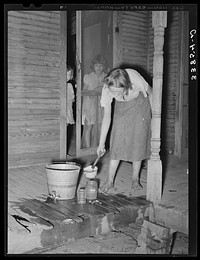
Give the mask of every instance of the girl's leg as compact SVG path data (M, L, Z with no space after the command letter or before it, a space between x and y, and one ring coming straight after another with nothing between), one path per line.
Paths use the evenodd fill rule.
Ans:
M140 185L139 176L141 165L141 161L134 161L133 164L133 168L132 183L132 189L135 190L141 190L143 188L141 184Z
M108 177L106 181L103 186L98 190L101 192L107 192L111 187L112 189L114 185L113 184L114 179L116 172L117 169L119 164L120 160L110 160L109 168L109 172Z
M93 124L91 130L91 137L90 135L91 141L91 147L98 146L98 144L95 144L95 134L96 130L95 132L96 128L95 124Z
M85 142L86 148L92 147L91 146L91 135L92 125L86 125L85 128L86 126L85 135Z
M81 148L85 148L85 125L83 125L83 129L81 141Z
M85 147L87 148L90 147L91 143L91 133L92 125L84 125L83 128L82 143L82 148L86 148Z

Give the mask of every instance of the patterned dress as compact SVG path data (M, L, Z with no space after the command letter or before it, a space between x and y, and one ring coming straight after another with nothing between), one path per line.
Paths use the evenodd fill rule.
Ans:
M98 106L99 114L99 122L101 122L102 114L101 107L100 109L100 104L97 100L97 96L85 96L83 97L82 112L82 124L85 125L85 124L90 125L95 124L97 116L97 108ZM93 71L92 73L84 75L84 85L83 89L86 90L93 90L99 86L103 86L102 82L104 78L107 75L103 72L100 78L99 76L99 79Z

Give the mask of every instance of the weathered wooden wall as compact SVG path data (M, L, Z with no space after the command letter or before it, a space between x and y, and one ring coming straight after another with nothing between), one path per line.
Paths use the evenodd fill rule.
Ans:
M56 11L9 11L8 14L8 163L9 167L43 163L51 159L59 158L60 154L60 72L61 53L60 12ZM115 16L113 21L114 30L119 30L116 37L118 37L118 46L113 47L117 53L115 64L123 63L131 65L138 70L149 82L153 74L153 54L154 50L153 43L152 12L147 11L119 11ZM161 134L162 140L161 144L162 148L172 151L175 149L175 124L177 113L176 108L177 96L179 92L177 90L180 86L180 39L180 12L168 12L167 25L165 32L164 55L163 93L162 104L162 127Z
M180 24L180 12L168 12L167 23L167 27L165 31L164 56L163 92L162 101L162 149L171 151L175 151L175 125L176 113L177 89L180 88L180 42L179 40L181 36ZM129 64L140 71L149 83L153 83L151 81L153 74L154 36L154 31L152 25L152 12L148 11L134 11L130 12L126 11L122 13L121 24L122 28L121 53L121 59L122 63Z
M162 120L162 128L163 146L168 150L173 152L175 148L175 124L176 110L177 90L180 86L179 78L180 72L180 44L179 40L181 37L180 33L181 33L180 29L179 18L179 12L168 12L168 18L166 32L165 36L164 51L164 56L165 62L164 60L163 87L163 99L162 113L163 111Z
M8 14L8 167L44 163L54 158L59 158L60 142L60 122L59 124L60 116L60 12L54 11L9 11Z
M147 70L147 60L148 54L147 56L148 46L148 32L147 27L148 23L147 18L147 12L141 11L131 11L125 11L123 12L122 13L122 23L121 21L122 31L121 35L122 39L121 41L122 47L122 63L124 63L143 68L145 70Z
M151 77L152 79L153 77L153 65L154 49L154 28L152 26L152 12L148 12L147 14L148 18L148 26L147 24L148 28L148 62L147 66L149 74Z

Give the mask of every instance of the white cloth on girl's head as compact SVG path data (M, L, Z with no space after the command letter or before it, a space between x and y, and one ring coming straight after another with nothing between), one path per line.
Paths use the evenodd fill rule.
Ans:
M146 92L148 88L148 84L144 78L135 70L131 69L125 69L129 76L132 86L132 90L130 90L125 100L122 98L115 97L109 89L106 84L104 86L102 90L102 93L100 102L102 107L104 107L110 104L114 98L118 101L128 101L134 98L138 97L139 93L142 92Z
M131 69L124 69L126 70L128 74L133 87L135 88L140 92L147 92L148 88L148 84L144 78L135 70Z

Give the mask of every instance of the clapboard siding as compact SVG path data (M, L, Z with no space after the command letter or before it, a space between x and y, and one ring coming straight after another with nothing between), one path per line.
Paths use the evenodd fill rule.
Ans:
M54 11L53 12L49 11L29 11L17 12L9 11L9 13L12 12L12 17L21 17L23 19L28 18L33 20L37 18L37 20L43 21L47 21L53 23L57 23L59 26L60 22L59 20L60 18L60 12Z
M15 162L20 161L20 164L16 163L15 164L13 163L9 165L9 168L14 168L19 167L23 165L28 165L30 166L40 164L44 164L45 167L45 162L47 163L51 161L51 158L55 158L56 159L55 155L55 151L42 151L35 153L37 152L31 152L29 151L26 155L25 157L24 154L12 154L12 161ZM58 157L57 159L59 159Z
M179 27L179 12L168 12L167 21L167 27L165 28L164 43L164 58L163 81L162 109L162 118L161 125L162 123L161 136L161 142L162 148L168 150L173 151L175 147L175 125L176 103L176 98L177 88L179 88L179 84L178 77L180 69L178 65L179 55ZM152 25L152 12L149 12L149 19L148 30L149 34L148 55L148 62L149 72L152 78L153 76L153 66L154 44L154 31Z
M180 72L179 63L179 53L180 49L179 44L180 33L179 22L179 12L168 12L168 16L167 27L165 31L164 57L165 61L164 62L163 95L163 107L162 128L163 146L168 150L174 151L175 147L175 122L176 108L177 90L180 86L179 85L179 70Z
M148 12L148 28L147 26L148 30L148 63L147 65L149 74L152 79L153 77L153 65L154 49L154 30L152 26L152 12Z
M162 139L161 144L164 149L173 151L175 147L175 130L176 98L177 89L179 86L179 71L180 69L178 65L179 55L179 40L180 36L179 23L179 12L168 12L167 28L165 29L164 56L163 85L162 112L162 126L161 135ZM147 12L143 11L141 12L133 11L131 12L123 12L122 21L122 62L131 64L133 66L140 67L147 71L147 72L152 79L153 76L153 67L154 45L154 30L152 26L152 12Z
M122 13L122 63L127 63L133 66L138 66L144 69L147 69L147 47L148 43L147 38L147 12L142 12L134 11L130 12L126 11Z
M60 12L56 11L9 11L8 16L8 167L14 167L45 163L59 158L60 144Z
M148 12L148 68L150 76L153 77L153 65L154 49L154 28L152 26L152 12Z

